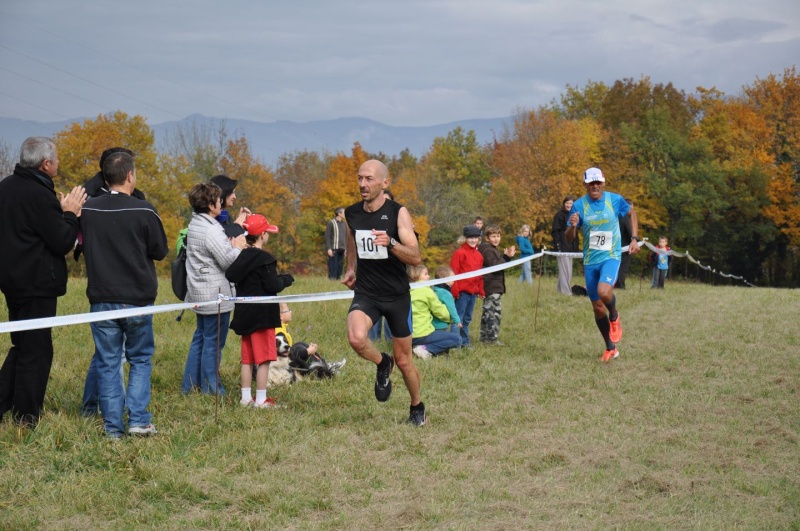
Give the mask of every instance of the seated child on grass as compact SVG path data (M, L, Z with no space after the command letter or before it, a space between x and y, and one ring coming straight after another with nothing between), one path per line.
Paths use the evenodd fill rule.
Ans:
M432 356L447 353L450 349L459 347L461 343L460 334L441 330L435 330L433 323L434 316L446 323L450 323L450 314L446 306L440 301L431 286L411 289L412 323L412 337L413 353L422 359L428 359ZM428 269L423 265L408 267L408 278L413 282L430 280Z
M436 330L448 330L452 332L460 332L459 329L463 327L455 305L455 300L451 292L454 280L443 284L432 286L437 298L447 307L450 317L450 321L445 321L441 320L434 315L433 320L433 325ZM436 269L435 276L436 279L447 278L455 274L451 267L443 265Z

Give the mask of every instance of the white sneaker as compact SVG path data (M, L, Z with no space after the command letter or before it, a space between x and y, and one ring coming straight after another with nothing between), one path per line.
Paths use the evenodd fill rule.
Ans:
M131 426L128 431L129 435L134 436L147 436L156 435L158 432L153 424L149 424L146 426Z
M240 400L240 405L244 407L253 407L255 404L255 400L251 399L249 401L244 399Z
M429 359L433 356L427 349L424 345L420 345L413 348L412 352L421 359Z
M280 408L283 406L278 405L273 398L267 397L265 401L260 403L253 401L253 407L257 409L267 409Z

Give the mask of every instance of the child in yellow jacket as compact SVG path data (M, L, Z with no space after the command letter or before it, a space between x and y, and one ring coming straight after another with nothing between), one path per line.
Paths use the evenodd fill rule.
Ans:
M411 289L412 323L412 337L413 353L422 359L428 359L434 355L445 354L451 349L460 347L461 341L459 334L443 330L435 330L433 323L434 316L441 321L450 323L450 314L447 308L439 299L431 286ZM429 271L425 265L408 267L409 279L413 282L430 280Z

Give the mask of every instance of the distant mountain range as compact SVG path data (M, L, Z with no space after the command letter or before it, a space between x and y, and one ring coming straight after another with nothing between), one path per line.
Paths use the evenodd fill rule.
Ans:
M412 127L392 126L364 118L348 118L300 123L291 121L259 122L236 119L223 119L229 139L244 135L247 139L253 155L269 165L274 166L282 154L300 150L338 152L349 154L354 143L359 142L365 150L371 153L383 152L388 155L396 155L407 148L417 157L429 149L435 137L444 137L451 131L460 126L464 131L474 130L479 144L488 143L501 136L504 130L511 122L510 117L500 118L463 120L439 125ZM45 123L0 117L0 138L16 151L24 139L30 136L51 136L74 122L82 122L84 117L66 121ZM195 114L181 120L150 125L155 134L157 147L161 146L168 133L177 127L189 125L218 127L222 119Z

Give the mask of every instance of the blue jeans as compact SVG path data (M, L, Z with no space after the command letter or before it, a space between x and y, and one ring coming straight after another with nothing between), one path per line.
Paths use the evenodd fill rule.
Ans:
M462 292L455 301L456 309L462 324L462 328L454 330L450 329L453 331L460 330L461 344L462 347L466 347L471 345L469 335L469 326L472 320L472 316L475 304L477 298L477 294L470 294Z
M459 348L461 345L461 339L458 333L444 330L435 330L432 333L424 337L412 339L412 346L425 345L430 354L435 355L454 348Z
M388 324L381 315L371 328L368 333L368 337L372 342L380 340L381 336L381 326L383 326L384 334L384 339L387 341L391 341L393 337L389 328Z
M123 409L127 403L129 414L129 427L146 426L151 423L151 414L147 411L151 395L151 386L152 358L154 351L154 339L152 321L152 314L90 323L96 348L99 405L107 435L118 438L124 434ZM91 312L98 312L131 308L136 306L117 303L97 303L91 305ZM123 351L130 365L127 393L125 393L119 376Z
M532 285L531 262L532 261L527 261L522 264L522 271L520 276L517 282L527 282Z
M84 388L83 400L81 412L84 416L91 416L96 414L99 409L98 378L99 378L97 366L98 362L98 354L96 349L87 372ZM124 374L123 365L126 359L123 351L120 366L120 380L123 391L123 399L124 397Z
M226 342L230 317L230 312L220 313L220 323L218 329L217 320L217 314L205 315L197 314L197 326L190 347L186 363L182 384L182 393L187 394L193 389L199 389L201 393L214 395L217 390L217 381L218 363L221 363L221 354ZM220 396L225 394L224 387L220 381L218 385ZM217 353L217 344L218 330L219 332L219 357Z

